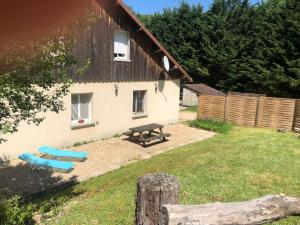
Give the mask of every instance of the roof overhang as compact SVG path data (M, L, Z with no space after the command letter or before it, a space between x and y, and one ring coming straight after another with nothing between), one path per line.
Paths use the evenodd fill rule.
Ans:
M172 56L168 51L168 50L163 47L162 45L154 36L145 26L140 20L128 7L122 0L116 0L116 3L121 6L121 7L129 16L133 21L133 22L137 24L140 28L150 39L160 50L164 55L168 57L168 58L175 67L177 69L181 72L182 76L180 78L187 81L191 81L193 80L183 68Z
M201 94L208 95L223 96L227 96L227 95L220 91L216 89L202 83L195 83L193 84L183 84L183 86L182 87L191 91L196 94L201 95Z

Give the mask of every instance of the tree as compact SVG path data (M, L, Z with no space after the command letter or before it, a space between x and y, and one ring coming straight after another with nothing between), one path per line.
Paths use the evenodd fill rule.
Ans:
M251 43L255 18L255 8L249 4L248 0L239 1L241 0L216 0L210 9L206 14L209 40L211 44L204 47L207 60L207 65L210 76L207 81L210 85L215 86L224 91L256 92L248 85L253 83L252 76L247 71L250 60L249 57L249 50L252 50Z
M269 0L257 5L251 5L249 0L215 0L207 12L203 12L200 5L191 6L183 0L178 8L170 9L165 9L163 13L151 16L141 17L146 25L184 67L193 78L195 82L203 82L226 92L231 91L265 93L271 96L286 97L300 97L300 43L300 4L298 0Z
M74 23L73 25L46 38L42 40L23 43L16 43L0 47L0 143L4 141L4 134L17 132L19 125L22 121L39 125L45 118L44 113L48 111L59 113L64 107L62 98L69 93L69 88L72 83L72 73L83 73L89 65L89 60L82 65L77 64L76 58L73 54L73 50L75 42L75 35ZM90 18L85 17L76 20L76 24L82 26L87 25L86 21L90 22Z
M194 79L197 80L208 75L208 71L203 63L204 61L203 47L206 42L206 29L204 21L203 10L200 5L191 6L183 0L179 8L169 9L165 9L162 14L157 14L150 16L139 16L145 24L154 34L158 39L170 52L185 68Z
M219 75L218 80L214 80L219 88L226 90L246 92L265 93L272 96L287 97L300 97L299 77L297 74L300 68L298 63L300 50L299 45L300 32L299 28L300 24L299 17L299 4L295 1L270 0L257 7L251 7L247 1L222 1L227 4L221 4L224 8L217 6L220 1L216 1L209 13L213 14L212 18L220 15L214 10L222 8L221 18L224 22L224 32L228 38L225 38L223 44L227 46L221 49L226 49L223 62L227 70L223 71L216 66L211 66L210 71L214 78ZM212 62L215 62L219 55L223 55L221 50L216 50L217 55L210 57ZM207 54L210 54L208 50ZM233 53L232 55L227 53Z

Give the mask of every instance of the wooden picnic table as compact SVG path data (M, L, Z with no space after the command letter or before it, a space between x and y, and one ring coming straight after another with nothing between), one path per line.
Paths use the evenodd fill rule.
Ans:
M138 141L140 144L141 142L144 147L147 145L145 144L155 140L161 140L166 141L166 137L172 136L171 135L171 134L163 132L164 125L154 123L152 124L151 124L135 127L129 129L130 131L123 133L128 136L129 136L129 139L133 139ZM136 137L135 134L138 133L138 134ZM144 133L147 132L147 134Z

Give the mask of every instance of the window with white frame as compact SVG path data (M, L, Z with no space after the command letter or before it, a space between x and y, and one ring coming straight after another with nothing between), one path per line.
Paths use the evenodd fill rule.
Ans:
M87 123L92 121L91 116L91 104L92 94L90 93L86 93L88 94L72 94L71 100L72 104L72 112L71 119L73 124L82 124Z
M120 60L129 61L130 59L130 39L129 32L123 31L115 31L114 34L114 59L116 60Z
M146 115L146 103L147 91L143 90L141 91L134 91L133 94L133 114L138 116L139 115Z

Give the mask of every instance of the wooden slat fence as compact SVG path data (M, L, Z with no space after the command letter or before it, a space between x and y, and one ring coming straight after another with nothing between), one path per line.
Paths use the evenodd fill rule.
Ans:
M291 131L293 127L294 116L295 108L295 100L289 99L284 99L265 97L261 97L260 99L259 106L257 127L264 128L274 128Z
M222 96L214 96L204 95L200 95L199 100L198 118L203 119L212 119L222 121L224 121L225 117L225 113L226 97Z
M249 95L235 95L229 94L228 97L204 95L199 96L198 118L203 119L224 120L237 125L265 128L279 129L289 131L294 130L300 132L300 100L293 99L273 98L261 96Z
M226 121L237 125L248 126L255 126L257 108L258 98L256 97L247 96L229 95L227 99L227 103L225 115L226 115Z
M296 102L295 117L294 125L294 129L296 132L300 132L300 100L297 100Z

